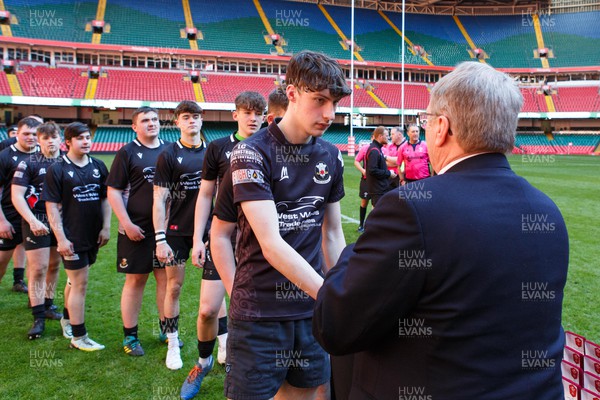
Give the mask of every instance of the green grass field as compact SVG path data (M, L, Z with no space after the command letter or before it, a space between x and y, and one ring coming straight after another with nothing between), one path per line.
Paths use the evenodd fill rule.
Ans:
M154 284L151 277L145 295L139 326L140 338L147 354L143 357L135 358L124 355L122 348L122 329L120 313L120 293L124 278L122 274L117 274L115 264L116 220L113 216L112 237L108 245L101 249L97 263L91 268L87 298L86 325L92 338L106 346L105 351L86 353L69 349L69 342L62 337L59 322L47 321L45 334L40 340L28 341L27 335L32 319L25 295L11 292L12 280L12 266L0 285L0 330L2 334L0 345L0 399L178 399L180 386L197 357L195 325L201 273L193 267L189 267L181 298L180 332L185 343L182 353L184 368L178 371L169 371L164 364L166 346L158 342L157 312L154 302ZM565 296L563 322L565 330L572 330L596 342L600 342L599 286L600 234L600 157L554 156L526 158L513 155L510 160L514 170L550 196L562 210L570 235L570 267ZM349 218L358 219L358 173L352 165L351 159L346 157L346 196L342 201L342 213ZM223 399L224 368L215 364L215 369L206 377L198 399ZM348 244L355 241L357 225L345 219L344 230ZM62 307L62 289L56 295L56 303ZM62 269L59 287L63 289L66 278ZM113 156L101 156L109 165Z

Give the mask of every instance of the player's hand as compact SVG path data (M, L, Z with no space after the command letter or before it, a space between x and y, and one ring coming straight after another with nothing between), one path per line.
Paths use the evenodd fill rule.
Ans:
M143 229L136 225L132 223L127 226L124 226L125 233L130 240L133 241L140 241L144 239L145 238L144 231Z
M156 244L156 257L160 263L165 264L170 264L174 259L174 255L172 250L166 241L164 241Z
M110 229L108 228L104 228L100 231L97 242L100 248L107 244L110 238Z
M15 233L15 231L11 223L6 220L2 222L0 222L0 238L12 240L13 238L13 233Z
M64 240L66 241L58 241L57 246L57 250L61 256L66 257L72 256L75 254L74 251L74 247L72 242L67 239Z
M407 182L405 180L401 180L400 183L401 187L402 186L406 185Z
M206 248L205 244L201 241L198 243L194 243L192 250L192 256L191 254L192 264L196 267L201 268L204 266L205 260L205 256Z
M30 223L30 228L32 232L35 236L44 236L49 234L50 232L49 228L44 224L36 218L34 218Z

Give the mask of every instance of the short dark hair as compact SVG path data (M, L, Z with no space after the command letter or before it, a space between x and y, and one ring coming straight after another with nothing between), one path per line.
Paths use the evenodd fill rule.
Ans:
M178 118L180 114L186 113L195 114L201 114L203 110L202 109L196 102L192 101L183 101L178 104L174 111L174 118L176 119Z
M289 104L289 100L285 91L282 87L278 87L271 91L268 97L268 112L272 112L274 108L275 109L280 109L283 111L287 110L288 104Z
M322 53L304 50L294 55L290 60L287 68L286 77L286 83L295 87L313 92L317 92L327 89L336 101L351 94L351 90L346 81L345 76L337 61Z
M37 128L41 123L40 121L34 118L30 117L27 117L20 120L17 126L17 130L20 130L22 126L26 125L27 126L31 128Z
M156 113L158 116L158 110L154 108L145 106L144 106L135 110L132 115L132 122L134 125L137 121L137 117L139 114L143 114L147 113L152 112Z
M54 134L61 135L61 130L59 126L53 121L49 121L42 124L37 128L37 134L38 136L42 135L46 135L50 136Z
M32 118L40 120L41 124L42 123L44 122L44 118L38 114L37 114L33 113L35 114L31 114L27 117L32 117Z
M263 96L259 93L254 91L245 91L236 96L235 102L236 110L242 109L251 110L255 111L257 113L264 114L267 105L265 100Z
M66 127L64 131L64 135L65 141L70 140L86 132L90 132L90 128L85 124L80 122L73 122Z
M384 134L387 129L383 126L379 126L374 130L373 135L374 136L378 136Z

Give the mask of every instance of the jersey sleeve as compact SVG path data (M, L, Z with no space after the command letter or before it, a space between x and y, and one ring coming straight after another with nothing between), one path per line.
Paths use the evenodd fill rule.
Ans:
M256 148L249 144L241 142L234 147L231 157L231 169L234 203L238 204L244 201L267 200L274 200L270 183L270 173L268 165L268 161L262 153Z
M41 199L44 201L55 203L62 203L62 190L61 163L57 162L49 167L45 176L44 181L44 190L42 190Z
M215 180L218 178L219 162L219 148L214 142L210 142L208 146L205 158L204 157L202 172L202 180Z
M32 169L28 167L28 163L22 160L17 167L13 176L12 184L25 187L29 186L31 181L31 177Z
M219 190L217 196L213 213L218 218L223 221L235 223L237 220L237 208L234 202L231 169L228 169L224 175L219 187Z
M110 171L106 180L106 186L121 190L126 189L129 183L128 155L124 148L121 148L117 153L112 163Z
M340 201L345 195L344 185L343 181L344 163L343 157L341 152L337 149L337 162L335 171L333 184L331 192L327 202L330 203L334 203Z
M171 160L171 156L170 151L166 149L158 157L153 182L154 186L169 188L172 183L172 178L171 180L173 166Z
M365 156L366 152L366 148L368 148L368 146L362 146L357 154L355 158L356 161L361 162L362 162Z

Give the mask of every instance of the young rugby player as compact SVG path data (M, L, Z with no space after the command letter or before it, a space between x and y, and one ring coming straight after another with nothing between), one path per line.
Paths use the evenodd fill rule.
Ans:
M132 113L132 128L137 137L118 151L115 157L107 180L108 200L119 221L116 267L117 271L126 275L121 297L121 308L124 336L123 347L126 354L133 356L143 356L144 352L138 337L138 319L142 303L144 290L150 273L156 278L156 301L162 335L164 328L164 302L166 287L166 273L164 268L155 257L155 241L152 214L153 183L156 161L166 144L159 138L160 126L157 109L142 106Z
M57 249L61 256L71 287L67 303L72 331L71 347L85 351L104 350L104 346L92 340L88 336L84 318L86 293L90 266L95 263L99 247L107 244L110 234L111 209L106 197L105 181L108 173L105 163L89 155L92 139L88 126L79 122L73 122L66 127L64 133L68 153L62 157L62 162L56 162L48 168L41 200L45 200L49 223L57 239Z
M256 92L247 91L238 95L235 100L236 109L233 113L233 119L237 121L238 127L237 131L228 136L209 143L202 170L202 180L195 211L194 244L192 252L192 264L203 268L197 324L197 333L199 358L181 387L181 398L190 399L198 393L203 379L213 367L214 362L212 354L217 336L219 340L218 363L225 364L227 325L225 294L225 289L211 259L210 244L205 247L204 239L209 231L209 224L213 203L213 199L223 176L229 167L229 159L232 149L236 144L249 137L259 130L262 124L267 104L263 96Z
M61 130L58 125L53 122L48 122L37 127L37 137L40 148L40 153L31 154L27 159L20 162L13 176L11 191L12 202L23 219L22 226L24 244L29 274L29 296L34 322L28 334L29 340L41 337L45 327L45 319L62 320L63 314L57 312L57 308L53 303L58 277L61 258L56 248L57 244L56 238L50 230L47 216L45 203L41 198L45 176L50 166L60 159ZM65 305L67 300L70 289L68 284L65 288ZM67 328L66 335L70 334Z
M11 182L15 171L20 162L25 160L40 149L37 145L36 132L37 128L41 123L37 118L27 117L18 122L17 135L14 143L0 152L0 189L2 193L0 212L0 281L2 280L10 260L13 255L13 285L12 290L17 292L28 293L28 289L24 280L25 274L25 258L21 228L22 218L13 205L11 197Z
M158 261L166 264L167 283L164 310L166 330L168 339L168 349L166 359L166 367L173 370L181 369L183 365L180 354L178 329L179 325L179 298L185 275L185 265L193 245L194 223L194 210L201 181L202 166L206 151L206 145L201 137L202 117L202 110L197 103L190 101L182 101L174 111L175 123L181 132L179 141L166 146L158 158L154 179L153 225L155 230L156 254Z
M280 122L272 124L235 147L231 157L231 171L234 201L243 211L238 215L239 239L236 249L238 264L235 275L230 306L230 336L227 351L227 374L225 382L225 396L231 399L280 398L313 399L319 389L328 386L330 374L329 356L316 342L311 333L313 300L323 281L322 273L335 263L345 243L341 225L340 200L343 196L343 160L338 148L320 138L334 120L337 101L351 93L342 70L334 60L320 53L304 51L293 55L287 68L286 93L289 100L288 110Z

